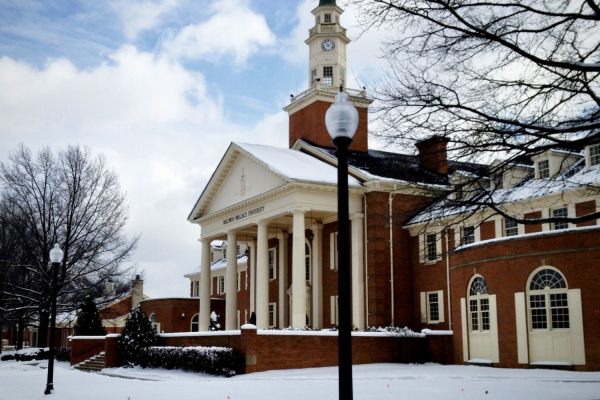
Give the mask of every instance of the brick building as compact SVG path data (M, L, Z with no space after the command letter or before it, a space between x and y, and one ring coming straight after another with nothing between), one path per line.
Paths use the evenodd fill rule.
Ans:
M571 365L578 369L600 369L599 275L600 235L597 219L576 225L563 222L525 226L489 210L471 210L452 206L455 196L494 195L508 214L527 218L580 216L598 212L599 194L592 189L600 183L600 144L572 151L550 150L510 166L499 176L489 176L495 166L448 161L445 137L430 137L416 144L417 156L368 149L368 99L364 91L345 89L360 115L360 124L349 154L349 191L351 232L351 267L352 280L352 323L358 328L390 325L453 331L454 361L490 364L503 367L523 367L536 364ZM311 326L319 329L337 326L337 158L324 124L325 114L346 75L346 47L350 42L341 23L342 10L332 1L322 1L313 11L316 26L309 31L309 89L291 98L286 110L290 116L289 149L232 142L187 219L201 228L201 271L190 275L192 296L199 296L198 330L207 330L214 298L225 299L224 329L232 330L247 322L254 311L258 329ZM213 243L217 240L231 248L247 247L249 251L215 260ZM444 200L431 205L433 194L453 193ZM465 187L464 182L477 182L477 189ZM555 176L556 185L545 185Z

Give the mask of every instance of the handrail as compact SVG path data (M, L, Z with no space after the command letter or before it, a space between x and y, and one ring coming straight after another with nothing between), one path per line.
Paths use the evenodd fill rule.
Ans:
M329 85L318 82L310 87L310 88L298 94L290 99L290 104L310 93L314 91L322 91L330 93L339 93L339 86ZM348 93L348 95L355 97L366 98L366 91L354 89L344 88L344 92Z
M343 27L338 23L319 23L309 30L309 38L317 34L324 33L341 33L346 36L347 29Z

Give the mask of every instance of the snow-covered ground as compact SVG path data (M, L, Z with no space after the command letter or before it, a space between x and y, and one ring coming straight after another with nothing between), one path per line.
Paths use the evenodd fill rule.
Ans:
M150 400L154 399L169 400L276 400L337 399L337 368L320 368L264 372L225 378L177 371L132 369L105 369L102 374L81 372L73 369L63 362L55 364L55 390L51 397L44 396L47 361L22 363L10 361L0 362L0 400L62 399L67 400ZM354 366L354 398L358 400L425 399L429 400L502 399L518 400L585 399L600 399L600 372L589 373L540 370L520 370L500 369L472 366L443 366L435 364L416 365L394 364L376 364Z

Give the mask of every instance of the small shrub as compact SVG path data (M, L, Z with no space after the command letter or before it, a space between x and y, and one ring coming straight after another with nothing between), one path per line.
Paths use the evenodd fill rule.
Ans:
M56 361L65 362L70 362L71 356L71 348L69 347L63 347L55 349L55 359Z
M240 352L231 348L215 347L150 347L141 350L138 359L138 364L143 368L164 368L169 370L176 369L192 372L197 372L230 377L236 374L240 369L242 365L242 356Z

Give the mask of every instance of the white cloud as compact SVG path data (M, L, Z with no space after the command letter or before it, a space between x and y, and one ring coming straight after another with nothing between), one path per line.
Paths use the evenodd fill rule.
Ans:
M163 52L176 58L191 59L202 59L215 62L223 58L232 56L236 65L243 65L247 59L264 47L270 46L275 43L275 36L271 31L264 16L255 12L250 9L248 0L225 0L213 3L210 10L211 16L206 22L186 26L175 35L171 34L164 39L161 47Z
M178 5L178 0L115 0L110 4L111 8L120 18L126 37L130 40L134 39L142 32L153 28L160 24L162 16L173 9Z
M152 296L188 296L189 283L182 275L197 267L200 259L199 228L187 222L187 216L231 141L239 141L287 146L287 115L282 112L266 116L254 126L248 127L229 123L220 100L207 92L203 75L183 68L178 62L137 50L132 46L125 46L110 56L110 62L89 70L81 70L65 59L50 60L43 69L6 57L0 59L0 161L6 161L9 152L21 142L35 150L46 144L56 148L76 143L91 147L94 152L106 154L108 162L118 173L123 190L127 192L130 208L129 235L142 233L140 244L132 261L146 269L146 293Z

